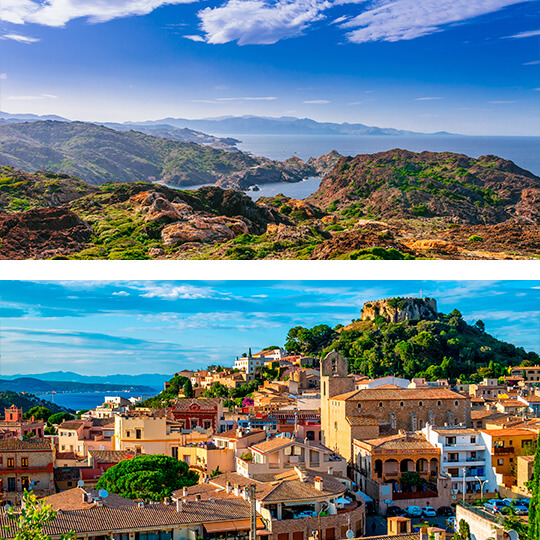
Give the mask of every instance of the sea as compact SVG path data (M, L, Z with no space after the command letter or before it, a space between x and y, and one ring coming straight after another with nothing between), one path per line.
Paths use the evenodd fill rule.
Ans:
M87 410L92 409L105 402L105 396L119 396L127 398L134 397L141 397L144 399L152 396L126 392L116 392L100 393L96 392L94 393L73 393L35 394L41 399L48 401L50 401L59 406L65 407L76 411L81 410ZM156 394L161 391L157 388Z

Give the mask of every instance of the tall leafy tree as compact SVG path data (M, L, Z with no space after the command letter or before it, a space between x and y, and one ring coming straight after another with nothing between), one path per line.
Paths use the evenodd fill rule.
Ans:
M166 497L170 496L172 492L186 486L190 486L198 483L198 475L195 471L191 471L186 463L164 455L141 455L130 459L122 461L105 472L99 480L96 486L99 489L105 489L110 492L119 494L125 497L133 499L162 500Z
M540 538L540 444L537 444L531 480L527 482L527 486L532 495L532 496L529 508L529 514L528 518L529 522L528 535L531 540L534 539Z

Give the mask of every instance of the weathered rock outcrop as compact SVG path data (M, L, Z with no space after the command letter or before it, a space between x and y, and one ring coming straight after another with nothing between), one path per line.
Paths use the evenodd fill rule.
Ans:
M74 213L64 208L49 208L45 209L37 209L14 214L0 214L0 259L45 259L58 255L62 256L81 251L90 240L93 233L92 229Z
M386 322L392 322L396 323L408 320L421 320L423 319L434 320L437 313L437 307L436 300L431 298L405 298L400 297L378 300L364 304L361 314L361 320L372 320L378 316L382 316Z

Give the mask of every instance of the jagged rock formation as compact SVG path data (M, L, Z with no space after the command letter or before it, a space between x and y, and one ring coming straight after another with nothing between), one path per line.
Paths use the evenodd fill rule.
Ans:
M58 256L65 256L82 250L90 240L93 232L89 226L74 213L65 208L46 208L31 210L14 214L0 214L0 259L43 259Z
M382 316L386 322L398 323L407 320L423 320L421 319L435 320L437 313L437 307L436 300L431 298L399 298L382 299L364 304L361 314L361 320L372 320L378 316Z

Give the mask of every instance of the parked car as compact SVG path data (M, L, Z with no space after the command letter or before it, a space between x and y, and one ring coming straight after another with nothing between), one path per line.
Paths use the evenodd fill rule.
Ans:
M454 516L455 513L452 507L446 506L442 506L437 510L437 514L441 516L449 517L450 516Z
M508 512L508 506L504 500L496 499L491 499L483 505L484 509L489 511L493 513L504 513Z
M386 516L389 517L399 516L403 516L405 515L405 511L401 508L397 506L388 506L386 512Z
M502 501L506 503L508 508L513 510L517 515L528 515L528 508L523 502L523 500L506 498Z
M409 506L405 509L405 514L409 517L421 517L423 512L421 507L413 505Z
M436 517L437 514L436 513L434 509L434 508L427 506L422 508L422 516L427 517Z

